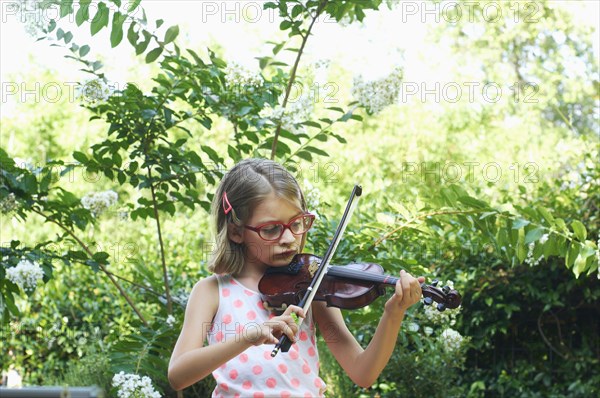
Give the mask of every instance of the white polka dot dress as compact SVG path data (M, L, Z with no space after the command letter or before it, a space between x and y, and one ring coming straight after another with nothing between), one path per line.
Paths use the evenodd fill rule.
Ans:
M250 397L254 398L271 397L322 397L325 390L325 383L319 376L320 363L315 340L315 330L310 312L302 324L298 336L298 340L287 353L281 352L273 358L270 353L275 345L267 344L251 347L218 368L212 373L218 384L213 392L213 397ZM257 327L274 315L264 308L259 293L246 288L230 275L218 275L219 293L219 307L208 335L208 344L213 345L232 339L242 339L244 332Z

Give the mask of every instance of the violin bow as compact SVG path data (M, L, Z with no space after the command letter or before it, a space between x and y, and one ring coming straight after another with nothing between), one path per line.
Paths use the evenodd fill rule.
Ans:
M355 185L352 191L345 210L332 241L321 262L307 290L302 299L297 305L301 307L306 315L324 277L331 258L335 252L353 212L358 202L358 197L362 196L362 187L359 185ZM291 346L291 341L287 335L283 334L271 353L271 357L275 357L279 351L288 352ZM301 325L304 317L297 322L299 327Z

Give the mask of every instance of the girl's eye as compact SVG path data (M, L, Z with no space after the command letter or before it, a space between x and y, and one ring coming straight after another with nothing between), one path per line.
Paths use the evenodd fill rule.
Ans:
M261 232L266 235L270 235L271 236L279 234L281 227L280 225L273 225L271 226L266 226L262 228L261 227Z

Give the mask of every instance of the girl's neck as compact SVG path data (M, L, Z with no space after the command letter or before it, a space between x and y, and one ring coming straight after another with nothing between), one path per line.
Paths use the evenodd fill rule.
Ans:
M246 263L243 269L239 272L233 275L232 276L249 288L258 291L258 284L263 275L266 270L267 266L266 265L252 264Z

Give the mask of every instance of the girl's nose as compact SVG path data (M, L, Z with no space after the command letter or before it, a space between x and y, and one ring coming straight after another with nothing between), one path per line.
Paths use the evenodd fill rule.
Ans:
M279 241L280 241L281 244L292 243L296 240L295 236L294 236L289 228L286 228L283 233Z

